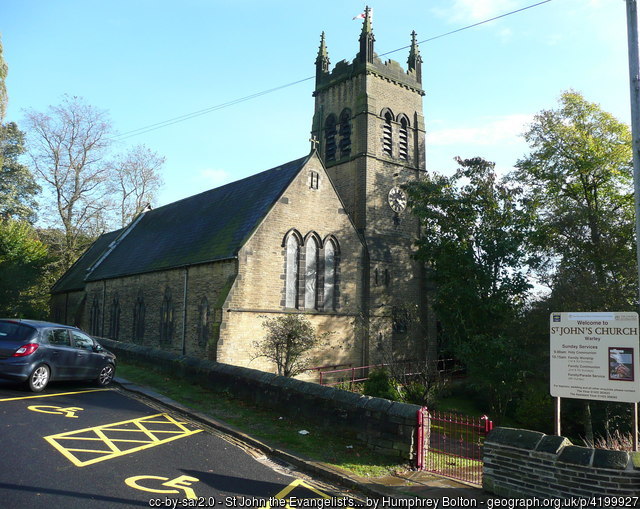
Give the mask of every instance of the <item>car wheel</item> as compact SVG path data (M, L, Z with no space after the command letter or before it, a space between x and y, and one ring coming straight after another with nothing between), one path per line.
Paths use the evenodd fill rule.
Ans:
M115 374L115 367L112 363L107 363L101 370L97 379L97 384L103 387L109 385L113 379Z
M35 368L29 377L27 382L29 389L33 392L41 392L47 385L50 379L50 370L48 366L43 363Z

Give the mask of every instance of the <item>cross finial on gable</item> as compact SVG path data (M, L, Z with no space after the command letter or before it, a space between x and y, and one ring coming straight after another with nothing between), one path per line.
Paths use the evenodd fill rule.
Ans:
M320 142L319 141L315 135L313 135L309 140L311 143L311 147L312 151L317 151L318 146Z

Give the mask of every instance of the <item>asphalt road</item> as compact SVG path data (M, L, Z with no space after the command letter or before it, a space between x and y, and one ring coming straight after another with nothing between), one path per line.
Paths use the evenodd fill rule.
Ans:
M43 393L32 394L18 385L0 381L0 507L27 508L208 507L282 507L286 498L294 507L296 500L317 499L343 496L339 491L292 472L284 466L265 459L258 460L225 436L151 402L134 397L115 387L104 389L85 384L51 384Z

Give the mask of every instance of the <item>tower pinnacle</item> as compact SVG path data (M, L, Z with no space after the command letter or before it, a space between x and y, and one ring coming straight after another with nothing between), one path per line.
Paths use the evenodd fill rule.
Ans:
M417 83L422 83L422 58L420 55L419 49L416 37L417 35L415 31L411 32L412 40L408 60L408 71L414 71L416 76Z
M365 9L365 14L361 34L359 39L360 43L360 50L358 57L359 62L364 63L373 63L374 59L374 43L375 39L372 28L371 9L367 6Z
M323 31L321 35L321 40L319 49L317 57L315 61L316 67L316 84L321 76L329 72L330 59L329 61L328 53L325 41L325 32Z

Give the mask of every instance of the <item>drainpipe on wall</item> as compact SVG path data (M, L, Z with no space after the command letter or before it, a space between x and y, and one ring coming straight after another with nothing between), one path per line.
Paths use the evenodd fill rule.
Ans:
M184 283L183 306L183 320L182 343L182 354L186 356L186 340L187 318L187 307L188 285L188 267L185 267L184 272Z

